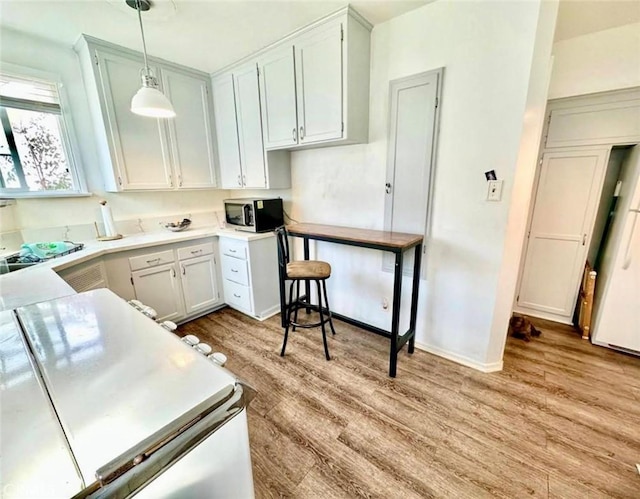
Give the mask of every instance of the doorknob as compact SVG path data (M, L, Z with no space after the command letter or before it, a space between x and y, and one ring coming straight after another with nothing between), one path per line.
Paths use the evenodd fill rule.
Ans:
M391 183L388 183L388 181L385 185L385 192L388 194L392 193L391 192Z

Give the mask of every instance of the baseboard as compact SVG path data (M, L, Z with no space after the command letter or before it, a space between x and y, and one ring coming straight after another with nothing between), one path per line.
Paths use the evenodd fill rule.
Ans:
M480 363L473 359L451 352L442 349L434 346L415 341L415 348L437 355L446 359L477 370L483 372L487 373L501 371L503 368L503 362L502 360L492 363Z

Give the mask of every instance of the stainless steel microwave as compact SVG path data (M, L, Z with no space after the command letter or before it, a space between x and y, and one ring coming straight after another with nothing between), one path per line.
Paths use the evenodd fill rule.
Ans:
M254 232L266 232L271 231L280 226L284 225L283 206L282 198L243 198L239 199L230 199L224 200L226 226L240 230Z

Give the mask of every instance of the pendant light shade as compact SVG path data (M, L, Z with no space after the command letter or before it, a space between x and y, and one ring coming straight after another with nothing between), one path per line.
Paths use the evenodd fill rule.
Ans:
M171 103L167 97L157 88L157 84L153 76L143 75L143 81L142 86L133 97L131 101L131 111L136 114L147 117L162 118L174 118L176 114Z
M132 98L130 110L134 113L145 117L162 118L174 118L176 114L170 101L160 90L157 79L152 73L147 61L146 44L144 36L141 13L142 10L149 10L151 3L147 0L125 0L130 7L137 9L142 39L144 60L144 67L141 72L142 78L142 86Z

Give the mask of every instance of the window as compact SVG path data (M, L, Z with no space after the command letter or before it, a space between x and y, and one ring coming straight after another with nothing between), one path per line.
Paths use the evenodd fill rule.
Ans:
M18 197L31 194L42 195L61 195L82 191L81 183L74 166L67 129L63 117L58 84L54 81L6 73L4 64L0 76L0 122L3 132L0 136L0 195L5 197L14 195Z

